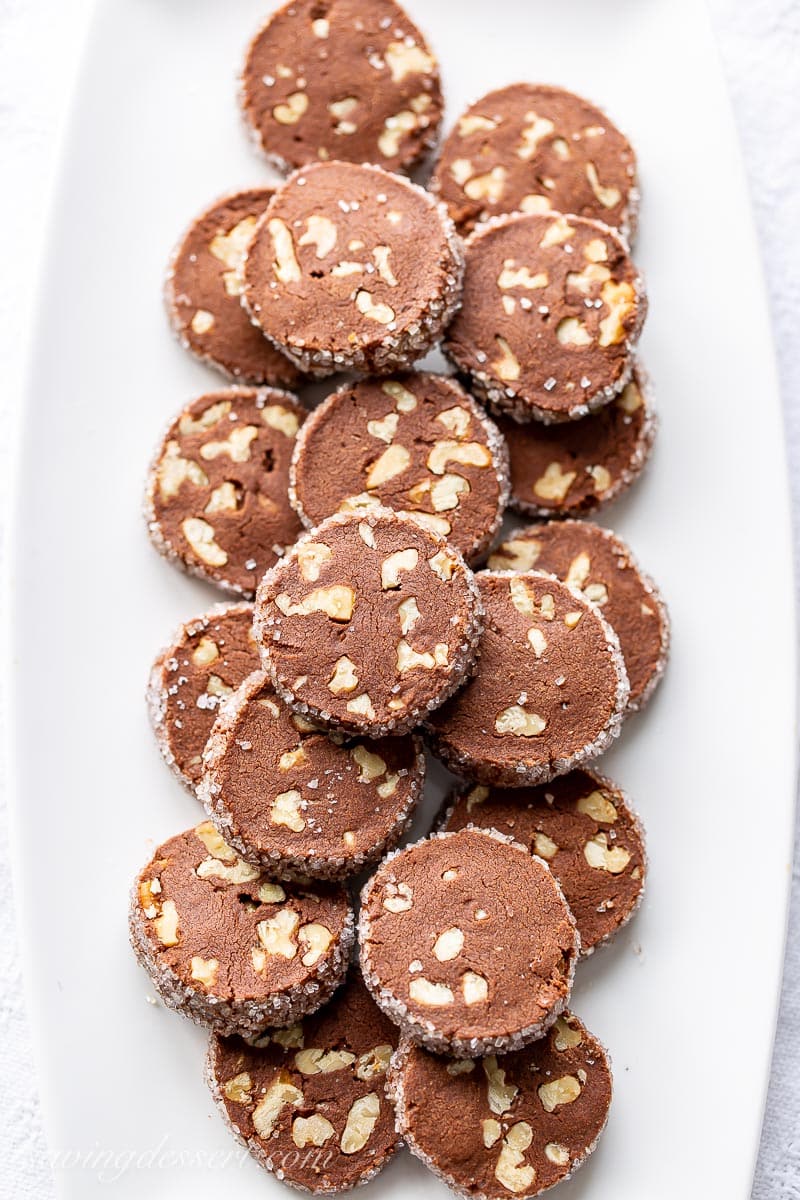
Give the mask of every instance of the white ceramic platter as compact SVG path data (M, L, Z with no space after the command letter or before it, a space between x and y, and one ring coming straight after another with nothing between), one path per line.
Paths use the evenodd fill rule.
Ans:
M617 1089L610 1125L596 1156L559 1195L604 1200L747 1197L767 1076L781 960L790 851L794 764L794 631L783 445L767 308L731 117L704 9L696 0L492 0L409 0L442 60L450 117L484 90L521 78L561 82L603 103L632 138L641 158L644 197L638 255L650 284L651 314L642 347L663 419L655 459L645 479L608 516L662 586L674 616L674 646L667 677L646 714L632 721L602 767L627 788L646 820L652 871L645 906L627 933L581 968L573 1005L614 1056ZM208 605L212 592L172 570L148 545L140 512L143 476L154 442L172 411L218 379L183 354L168 332L159 298L169 248L189 217L222 191L270 177L239 126L234 79L246 40L265 13L264 0L107 0L98 5L70 129L45 265L19 470L13 563L13 636L15 837L24 952L48 1130L62 1196L152 1199L278 1196L283 1189L238 1151L213 1109L202 1079L204 1033L146 999L151 991L127 944L126 913L129 883L156 843L194 822L199 810L163 767L148 727L142 694L151 658L176 623ZM403 1154L371 1187L375 1196L445 1195L445 1188Z

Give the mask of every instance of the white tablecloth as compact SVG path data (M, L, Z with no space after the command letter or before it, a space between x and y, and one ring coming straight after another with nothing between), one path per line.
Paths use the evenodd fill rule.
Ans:
M797 326L800 319L800 103L800 0L710 0L737 116L760 233L773 313L784 401L793 492L796 547L800 545L800 357L797 351ZM81 46L89 0L0 0L0 143L3 147L4 185L0 191L0 228L3 232L0 278L0 362L3 368L0 408L19 402L32 296L58 137ZM4 950L0 987L0 1043L4 1048L4 1076L0 1093L0 1195L47 1200L53 1193L40 1117L17 954L5 819L6 798L0 775L0 944ZM781 1009L754 1196L755 1200L777 1200L800 1196L800 1143L796 1140L795 1115L800 1107L800 869L796 857L793 900ZM7 448L0 435L0 512L4 512Z

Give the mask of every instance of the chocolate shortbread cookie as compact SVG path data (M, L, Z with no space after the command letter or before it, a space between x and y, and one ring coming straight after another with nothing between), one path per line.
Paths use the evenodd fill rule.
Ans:
M478 222L497 215L511 212L542 213L553 211L598 219L630 239L635 230L638 201L635 154L629 142L601 110L575 94L558 87L519 83L489 93L465 110L444 143L430 187L444 199L460 231L467 232Z
M598 222L555 214L551 216L515 215L495 218L480 227L467 239L463 305L447 331L443 350L457 368L469 377L476 392L493 407L523 422L533 418L546 422L580 418L607 403L628 383L633 367L633 350L644 322L647 306L642 280L621 237Z
M435 834L389 856L363 888L359 928L360 963L364 978L377 1003L411 1038L433 1050L465 1057L518 1048L542 1035L568 1003L579 946L574 920L558 884L544 861L529 854L525 847L493 831L466 829L459 832Z
M569 1177L595 1148L606 1123L612 1096L612 1076L606 1051L572 1012L565 1012L544 1037L520 1051L479 1061L468 1059L455 1060L433 1055L404 1038L391 1062L388 1089L396 1104L398 1131L411 1152L458 1194L473 1200L528 1200Z
M482 608L475 579L458 551L412 518L379 507L360 515L336 514L305 535L263 579L256 598L254 631L276 690L293 709L329 726L371 736L408 731L459 688L474 662L482 627Z
M477 670L460 692L427 719L427 729L434 753L454 771L484 783L516 787L544 782L587 762L602 753L619 733L629 696L629 686L618 638L600 612L576 589L557 580L554 576L534 571L519 575L484 571L475 576L485 607L485 625Z
M381 375L406 367L430 350L452 317L460 298L463 263L460 243L446 209L421 188L376 166L333 162L300 169L277 191L257 227L244 264L243 301L254 321L301 370L320 377L347 368Z
M584 516L613 501L634 482L648 461L657 429L656 416L648 397L644 374L640 365L635 364L632 378L619 395L598 411L579 420L546 425L535 421L522 425L508 417L499 417L498 425L508 443L511 483L510 507L535 517Z
M266 208L274 188L259 188L235 193L223 197L193 221L173 253L165 285L165 302L170 323L182 345L205 362L237 381L288 388L294 388L301 378L297 368L267 340L249 319L240 302L241 281L238 272L257 221Z
M249 45L241 78L241 109L263 152L282 170L321 160L333 159L376 163L395 171L406 169L423 157L436 141L443 105L438 65L419 30L394 0L373 0L368 6L359 0L291 0L268 18Z
M399 1033L372 1000L355 970L325 1008L286 1030L268 1030L252 1044L239 1037L211 1036L206 1074L213 1097L230 1129L263 1167L276 1173L283 1182L315 1194L335 1194L368 1181L388 1162L400 1144L394 1125L394 1111L386 1093L386 1075Z
M329 998L346 973L353 941L353 914L344 889L316 884L314 891L277 882L242 859L226 844L209 821L162 843L135 883L130 910L130 932L133 949L165 1005L221 1033L257 1034L267 1025L285 1025L321 1006Z
M359 512L380 505L411 513L459 549L470 562L483 556L499 527L508 498L508 454L496 426L456 381L437 374L408 372L387 380L368 380L343 386L319 406L305 423L296 442L290 473L290 499L308 528L336 511Z
M205 755L206 773L197 792L225 840L247 860L261 865L282 877L343 878L375 860L396 843L410 821L422 791L426 765L420 739L410 735L365 741L330 735L288 709L276 695L263 672L256 672L240 686L214 727Z
M260 656L252 632L253 609L251 603L216 605L206 613L183 624L153 664L147 691L148 709L163 758L189 790L194 791L203 771L202 755L220 705L259 666Z
M645 882L646 862L641 824L618 787L603 777L580 769L535 788L499 789L465 783L446 800L442 830L451 831L469 827L495 829L527 846L531 852L546 860L576 920L583 955L588 955L600 944L610 939L629 919L641 901Z
M158 449L148 479L144 512L154 546L170 561L226 590L251 599L261 576L294 541L302 527L288 499L288 472L295 436L305 415L294 396L278 390L233 387L203 395L184 408L169 427Z
M527 571L533 568L551 573L580 590L586 599L598 605L619 639L630 685L629 711L641 709L650 697L665 669L669 647L669 621L666 607L653 581L639 569L629 548L621 538L591 522L568 520L551 522L514 531L495 551L489 562L491 569Z

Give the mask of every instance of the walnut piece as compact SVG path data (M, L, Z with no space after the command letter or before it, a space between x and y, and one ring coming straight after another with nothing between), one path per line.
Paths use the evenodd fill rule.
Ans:
M487 1080L487 1097L490 1110L497 1115L502 1115L510 1109L518 1093L518 1089L514 1084L506 1085L505 1080L505 1070L499 1067L496 1056L491 1055L482 1060L483 1069Z
M422 976L414 976L409 985L409 995L411 1000L428 1007L442 1007L454 1003L453 991L445 984L432 982Z
M374 419L367 422L367 430L370 435L389 444L393 441L393 439L396 434L399 421L399 415L395 412L390 412L380 419Z
M298 545L296 553L300 573L304 580L315 583L319 578L322 567L332 559L332 552L330 547L323 543L311 542L305 542Z
M299 917L295 911L285 908L278 911L276 915L258 923L256 927L257 935L262 948L269 955L279 955L287 959L293 959L297 952L297 946L295 940L299 924Z
M485 1003L488 998L488 981L481 975L468 970L461 978L463 1001L469 1006L480 1003Z
M299 1106L303 1101L303 1093L287 1079L279 1076L269 1087L253 1111L252 1117L255 1130L259 1136L266 1139L272 1135L279 1116L283 1108L288 1105Z
M348 656L344 655L337 659L333 672L328 682L328 689L336 695L353 691L358 684L359 680L354 663Z
M282 283L287 284L299 282L301 278L301 272L296 258L292 236L288 226L281 220L277 218L271 218L268 224L268 231L273 244L275 259L273 266L273 271L277 279Z
M614 823L618 818L618 812L615 806L601 790L595 790L587 795L578 799L576 806L577 811L603 823Z
M542 1085L538 1089L538 1094L543 1107L547 1113L551 1113L560 1105L564 1105L574 1102L581 1093L581 1086L577 1078L571 1075L567 1075Z
M408 38L401 41L394 41L389 44L384 52L384 58L394 83L400 83L409 75L420 74L427 75L433 72L436 66L436 60L428 53Z
M380 1113L380 1102L377 1093L370 1093L354 1101L349 1111L345 1127L340 1140L340 1146L343 1153L349 1155L362 1150L371 1136Z
M270 810L270 820L272 824L284 826L296 833L305 829L306 823L301 813L302 797L299 791L293 789L277 794Z
M495 1176L506 1189L516 1194L528 1191L535 1179L535 1169L524 1161L524 1151L528 1149L532 1141L533 1133L530 1125L525 1121L515 1123L505 1136L495 1170Z
M513 382L519 379L521 372L521 367L507 340L499 335L495 335L495 340L500 354L491 364L491 368L500 379L506 382Z
M384 1075L388 1069L392 1053L392 1046L388 1044L380 1044L360 1056L356 1064L355 1073L356 1077L363 1081L369 1081L377 1076Z
M555 461L549 464L544 473L533 485L533 491L541 499L554 501L558 503L563 502L572 484L578 475L575 471L564 471L559 463Z
M413 894L409 885L402 882L396 885L391 883L386 885L386 895L383 900L383 907L393 913L400 913L411 909L413 901Z
M539 736L546 727L546 721L536 713L528 711L519 705L513 705L500 712L495 721L495 730L502 735L509 734L520 737L532 737Z
M400 587L400 572L411 572L417 567L419 558L418 550L412 547L407 549L393 552L384 559L381 566L381 584L382 590L391 590Z
M535 853L539 856L549 861L554 858L559 849L556 843L550 838L542 832L536 832L534 836L534 843L533 848Z
M162 944L167 947L177 945L179 941L178 930L179 919L175 903L171 900L166 900L162 903L160 914L154 919L153 924L156 934Z
M631 861L631 855L627 850L620 846L609 847L606 832L600 832L587 842L584 847L584 856L590 867L606 871L615 875L623 872Z
M485 468L490 466L492 461L490 452L486 446L477 442L464 442L445 440L436 442L428 455L427 462L428 469L433 473L440 476L444 474L449 463L474 466Z
M368 469L365 482L367 489L373 490L399 475L409 467L411 461L411 457L408 450L400 444L392 444L372 463Z
M299 942L305 949L301 956L301 962L308 967L315 965L327 951L333 941L333 934L328 927L320 923L310 923L300 927L298 935Z
M252 1101L252 1090L253 1084L249 1073L245 1071L238 1074L227 1081L223 1086L224 1096L233 1103L248 1104Z
M316 1112L307 1118L301 1116L294 1119L292 1126L292 1140L299 1149L303 1149L310 1144L316 1147L321 1146L335 1134L334 1126L324 1116Z
M226 552L215 540L213 527L201 518L191 517L183 520L181 528L187 542L194 553L200 560L210 566L217 567L224 566L228 561L228 556Z
M307 594L299 603L293 604L288 594L282 593L277 596L275 602L280 611L286 615L309 615L320 611L334 620L345 622L351 619L355 603L355 593L348 585L333 585L328 587L317 589Z
M418 403L414 393L396 381L388 380L381 385L381 390L395 401L395 405L398 412L405 414L415 410Z
M359 782L371 782L387 772L387 763L377 754L368 750L366 746L359 743L351 749L350 755L359 767Z
M193 956L190 965L190 974L192 979L202 984L208 989L212 988L216 982L219 968L219 962L216 958L205 959L200 956Z
M433 948L433 955L440 962L450 961L460 954L464 945L464 935L461 929L454 926L445 930L436 938Z
M296 124L307 111L309 104L308 95L304 92L300 91L291 94L287 97L286 102L276 105L271 112L277 122L283 125L289 125Z
M400 618L400 624L401 632L404 636L411 631L421 615L415 596L402 601L398 606L398 614Z
M295 1055L295 1064L298 1070L304 1075L327 1074L341 1070L351 1065L355 1060L355 1055L348 1051L340 1050L326 1050L319 1048L300 1049Z
M195 827L194 832L196 837L202 842L209 854L221 861L230 863L236 861L237 855L225 842L218 831L210 821L206 821Z
M359 289L356 293L355 301L358 311L368 319L373 320L385 326L390 324L395 320L396 314L390 306L380 301L376 302L372 294L364 289Z
M335 225L327 216L312 214L305 219L306 230L297 241L299 246L313 245L316 251L315 255L317 259L323 259L333 250L337 241L337 230Z

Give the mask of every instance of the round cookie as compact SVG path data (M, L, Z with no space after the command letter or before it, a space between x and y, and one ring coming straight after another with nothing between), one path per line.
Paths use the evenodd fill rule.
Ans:
M635 363L633 376L619 395L598 411L579 420L546 425L534 421L523 425L507 417L499 417L498 425L508 443L511 481L510 506L521 513L537 517L584 516L613 501L634 482L648 461L657 429L656 416L648 397L644 374L640 365Z
M566 520L552 522L514 531L494 552L489 561L491 569L527 571L533 568L550 573L581 591L585 598L598 606L618 637L630 685L629 712L641 709L652 694L664 671L668 656L670 632L667 609L653 581L639 569L628 546L610 531L585 521Z
M130 906L130 932L133 949L165 1005L221 1033L258 1034L267 1025L286 1025L321 1006L333 993L346 973L353 941L353 914L345 890L316 884L313 891L277 882L237 856L208 821L163 843L137 878Z
M469 562L478 559L487 551L500 524L508 498L508 453L495 425L455 380L437 374L408 372L387 380L369 380L345 385L326 399L305 422L296 442L290 473L290 499L306 526L311 527L335 511L363 511L379 504L401 511L408 511L461 551Z
M328 734L288 709L275 694L264 673L258 671L243 683L216 723L205 754L206 772L198 793L214 823L229 845L247 859L283 877L344 878L376 860L396 842L408 826L423 789L425 761L420 738L409 735L366 742Z
M367 6L360 0L292 0L270 16L250 43L242 73L240 96L243 112L261 149L281 170L331 159L376 163L397 172L413 165L435 144L443 108L438 64L418 29L394 0L375 0Z
M260 1165L294 1187L316 1194L341 1193L376 1176L399 1147L393 1107L386 1095L386 1073L398 1039L397 1030L374 1003L356 970L326 1006L287 1030L268 1030L252 1043L237 1037L211 1037L206 1063L206 1079L225 1122Z
M426 726L433 751L453 771L487 784L518 787L544 782L583 764L602 753L620 731L630 691L617 636L597 608L573 588L540 571L518 574L484 571L476 576L485 609L485 626L477 671L457 695L429 717Z
M457 690L473 665L482 628L482 610L476 581L459 553L412 518L380 507L361 515L336 514L305 535L261 581L256 599L254 631L277 692L293 709L334 728L371 736L408 731Z
M629 142L601 110L575 94L558 87L520 83L486 94L463 113L444 143L430 186L446 203L460 231L469 232L476 223L501 214L519 211L531 213L561 212L601 220L630 240L634 233L639 199L634 152Z
M173 253L165 284L165 302L170 323L181 344L200 359L238 382L294 388L301 378L297 368L267 340L249 319L239 300L241 284L238 272L257 221L265 210L274 188L259 188L225 195L193 221Z
M305 414L294 396L278 390L233 387L203 395L185 407L169 427L157 451L148 478L144 510L151 538L157 550L172 562L228 591L251 599L261 575L293 544L302 527L288 500L288 474L295 436Z
M496 830L527 846L531 852L546 860L576 920L583 955L589 955L598 945L607 941L628 921L641 902L645 882L646 860L641 823L628 806L623 793L611 781L587 771L576 770L537 788L490 789L482 785L463 784L447 800L442 828L449 832L470 826Z
M470 1200L528 1200L569 1177L595 1148L606 1123L612 1096L612 1076L606 1051L572 1012L561 1015L546 1036L520 1051L494 1058L453 1060L433 1055L404 1038L392 1060L388 1087L396 1105L398 1131L411 1152L452 1189Z
M398 1039L397 1030L373 1002L356 971L323 1009L287 1030L268 1030L252 1044L238 1037L223 1038L215 1035L210 1040L206 1073L212 1095L227 1124L263 1168L275 1172L283 1182L315 1194L335 1194L367 1181L380 1171L400 1145L394 1126L394 1111L386 1093L386 1072Z
M384 374L406 367L426 353L440 337L459 304L463 266L461 246L446 210L421 188L376 166L332 162L309 166L294 173L276 193L258 225L245 259L243 301L253 320L302 371L320 377L348 368L367 373Z
M462 306L446 333L443 350L459 370L469 377L475 391L493 407L524 423L532 418L547 422L577 419L609 402L628 383L633 367L632 353L645 319L647 306L642 280L621 237L598 222L555 214L551 216L515 215L495 218L478 228L467 240Z
M253 609L251 603L216 605L208 612L181 625L166 648L160 653L152 667L147 693L150 717L163 758L189 790L194 791L203 773L203 753L220 705L259 664L259 652L252 633Z
M409 1037L432 1050L465 1057L515 1049L541 1036L564 1008L569 997L580 944L573 918L560 888L544 861L495 831L468 829L457 832L435 834L389 856L363 888L359 926L360 968L375 1000Z

